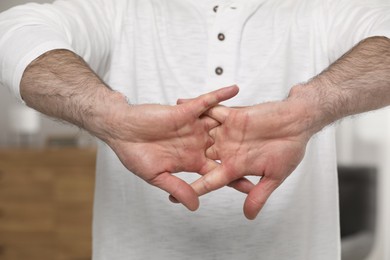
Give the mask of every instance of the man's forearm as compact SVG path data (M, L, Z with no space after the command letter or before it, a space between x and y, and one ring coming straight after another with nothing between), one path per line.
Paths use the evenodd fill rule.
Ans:
M82 59L72 52L65 50L53 50L44 54L31 63L26 69L22 78L20 87L21 95L27 105L49 116L64 120L83 128L91 132L98 137L105 135L102 122L109 118L108 113L113 104L124 103L124 97L120 94L110 90L88 66Z
M384 107L390 104L390 40L385 37L372 37L361 42L350 51L344 55L322 73L305 84L299 85L293 88L289 95L289 99L300 99L307 103L309 112L314 119L313 126L316 131L333 122L344 117Z

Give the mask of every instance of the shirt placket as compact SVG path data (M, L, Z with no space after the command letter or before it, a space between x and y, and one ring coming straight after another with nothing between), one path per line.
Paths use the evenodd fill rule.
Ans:
M229 3L224 2L220 4L216 0L209 10L212 14L214 19L210 26L209 34L208 49L207 76L206 85L208 89L214 89L218 87L226 86L236 84L237 82L236 76L239 65L239 56L242 34L246 21L255 10L255 5L251 2L230 1Z

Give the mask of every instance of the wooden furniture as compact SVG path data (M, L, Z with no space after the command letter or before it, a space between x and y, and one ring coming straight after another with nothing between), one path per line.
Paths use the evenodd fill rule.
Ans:
M0 150L0 260L84 260L91 259L91 228L95 163L96 153L94 149L84 149L68 148L66 149L25 150Z

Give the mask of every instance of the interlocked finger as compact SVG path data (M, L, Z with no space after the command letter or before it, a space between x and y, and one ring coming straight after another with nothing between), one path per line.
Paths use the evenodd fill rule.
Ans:
M151 184L160 188L164 190L170 194L179 202L186 206L189 210L194 211L199 207L199 199L197 195L191 186L184 181L177 177L166 172L159 175L151 181Z

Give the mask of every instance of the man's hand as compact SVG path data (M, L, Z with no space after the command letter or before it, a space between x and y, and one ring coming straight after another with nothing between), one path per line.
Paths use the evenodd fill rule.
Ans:
M254 218L271 193L291 172L299 163L304 153L306 144L312 134L329 124L346 116L384 107L390 104L390 60L390 39L383 37L371 37L361 42L323 72L308 83L295 87L286 101L265 104L249 108L233 109L218 107L211 110L208 115L224 124L212 132L216 139L216 144L209 149L208 154L212 159L222 159L222 164L192 185L200 195L229 183L237 189L246 192L251 191L245 204L245 212L248 218ZM206 172L212 169L215 164L203 157L203 152L195 151L200 147L206 148L211 143L205 136L193 150L194 136L203 136L199 129L210 129L214 124L208 119L198 119L202 112L224 100L233 96L237 89L232 88L211 94L212 98L201 97L189 105L173 107L153 106L130 107L95 74L81 58L68 50L52 50L40 56L27 67L20 82L20 93L27 105L47 115L67 121L85 129L112 146L126 166L148 181L166 190L191 209L196 209L198 201L193 195L193 190L169 174L180 170ZM239 178L245 175L256 175L263 177L253 190L248 183ZM194 160L174 161L190 151L189 156L194 156ZM160 170L143 164L142 160L161 166ZM162 157L145 154L149 152L159 152ZM163 160L152 161L156 158L168 158ZM140 149L143 143L145 150ZM142 169L147 172L141 175ZM153 138L154 133L160 134Z
M219 124L215 120L201 116L205 111L223 101L237 95L238 87L232 87L218 90L201 96L186 104L176 106L146 105L133 106L128 104L123 95L110 89L88 66L78 55L66 50L53 50L42 55L32 62L24 72L20 87L21 94L27 105L47 115L67 121L87 130L93 135L109 144L114 150L127 168L148 182L165 190L174 196L192 211L198 207L198 197L192 188L183 181L170 174L181 171L191 171L203 174L209 171L217 164L213 161L206 158L205 151L213 142L207 131Z
M119 105L111 113L108 130L105 135L101 137L116 153L123 164L131 171L149 183L166 191L191 210L196 210L199 205L198 196L191 186L179 178L170 174L183 171L205 174L219 165L214 161L205 157L205 151L214 143L208 133L211 129L219 125L218 121L201 115L217 104L234 96L238 93L238 87L228 87L198 97L187 103L175 106L155 105L137 105L133 106L126 104Z
M249 193L244 206L245 215L250 219L254 219L271 194L298 165L304 156L306 145L311 136L329 124L347 116L380 108L390 104L390 40L385 37L373 37L363 40L320 74L304 84L298 85L291 89L288 99L281 102L268 103L246 108L238 109L222 107L213 108L208 112L209 116L219 121L222 125L212 130L211 134L215 139L215 144L207 150L207 155L212 159L220 159L223 163L218 167L192 184L193 188L201 195L221 187L246 175L256 175L262 177L260 181Z
M200 195L210 192L249 175L261 176L260 182L249 192L244 205L245 216L249 219L254 219L272 193L291 173L298 165L304 156L306 144L314 132L310 131L307 112L299 102L287 101L267 103L250 107L240 108L229 108L221 106L210 109L207 114L212 118L218 121L222 124L211 130L210 134L216 143L207 150L207 156L214 160L221 160L221 165L191 184L195 191Z

